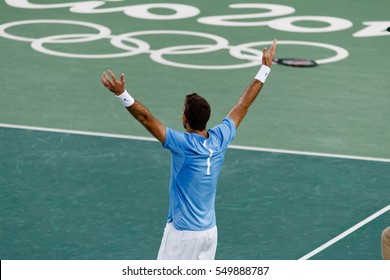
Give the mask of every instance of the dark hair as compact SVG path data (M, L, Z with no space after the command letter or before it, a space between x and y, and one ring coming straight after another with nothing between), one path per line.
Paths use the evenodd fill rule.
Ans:
M211 113L211 109L209 104L204 98L200 96L196 93L186 95L184 105L184 114L187 119L189 125L192 129L201 131L205 129Z

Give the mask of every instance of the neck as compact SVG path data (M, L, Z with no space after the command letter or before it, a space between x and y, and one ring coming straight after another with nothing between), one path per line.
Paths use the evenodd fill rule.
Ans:
M187 132L192 133L196 133L201 135L207 138L208 138L208 134L206 130L206 129L201 131L199 130L195 130L191 128L188 125L186 131Z

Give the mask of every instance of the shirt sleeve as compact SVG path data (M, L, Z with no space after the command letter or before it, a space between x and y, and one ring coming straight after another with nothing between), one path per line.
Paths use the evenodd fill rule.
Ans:
M166 127L166 137L164 143L162 144L163 148L165 148L173 152L179 149L180 149L180 141L183 137L183 133L180 132L170 128Z
M225 118L222 122L222 123L214 127L212 130L214 132L221 142L221 148L226 148L233 140L236 135L236 128L234 122L229 118Z

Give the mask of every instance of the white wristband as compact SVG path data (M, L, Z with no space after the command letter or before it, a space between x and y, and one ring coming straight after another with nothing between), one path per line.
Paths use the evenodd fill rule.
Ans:
M270 67L266 66L267 65L262 65L259 71L255 77L255 79L259 80L260 81L264 84L271 70Z
M116 96L119 100L125 107L129 107L134 104L135 100L134 99L127 91L126 89L123 93L118 96Z

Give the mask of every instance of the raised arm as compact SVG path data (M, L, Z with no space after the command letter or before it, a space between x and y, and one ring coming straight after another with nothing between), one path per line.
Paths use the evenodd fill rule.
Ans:
M103 72L102 77L102 84L109 90L115 94L122 102L126 107L129 113L145 127L156 139L162 143L164 143L166 135L166 129L164 125L154 117L146 107L137 101L132 98L127 92L125 88L125 83L124 74L121 74L120 78L118 81L112 71L108 70L108 74L111 76L111 80L105 72Z
M261 90L263 86L265 79L269 73L272 62L276 49L276 40L274 40L269 50L265 48L263 50L262 64L262 68L251 83L246 89L235 106L234 106L227 116L232 119L237 129L243 119L247 113L251 105L254 101Z

